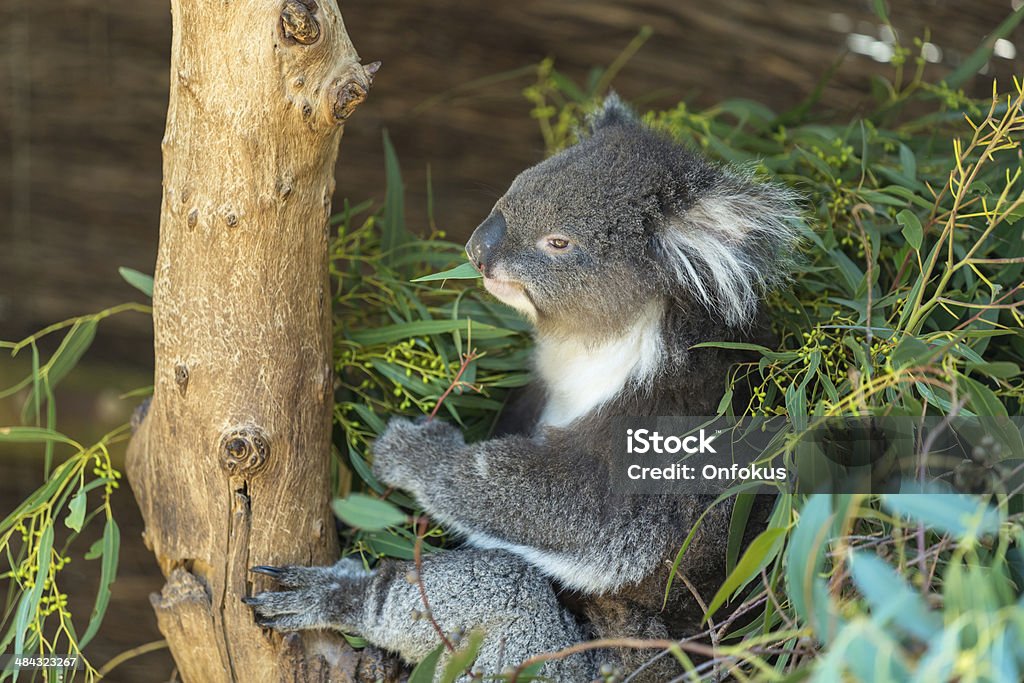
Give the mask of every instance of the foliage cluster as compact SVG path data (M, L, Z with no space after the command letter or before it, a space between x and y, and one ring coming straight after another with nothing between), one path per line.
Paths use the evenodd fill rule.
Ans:
M128 438L128 424L116 428L91 445L84 445L58 431L55 389L88 350L96 334L97 325L108 316L132 310L149 313L148 306L127 304L53 325L17 343L0 341L0 349L30 355L31 369L21 380L0 391L0 399L23 399L20 426L0 427L0 445L15 445L40 451L43 483L0 521L0 550L3 554L2 577L7 583L3 606L3 634L0 638L0 653L79 656L101 627L117 572L121 534L110 503L123 475L113 465L111 451ZM61 572L73 561L100 561L100 578L93 609L83 631L75 626L68 604L67 582ZM41 358L40 341L59 332L65 333L58 346L44 362ZM83 674L90 680L99 675L99 671L83 656ZM14 675L13 671L0 672L0 681ZM95 540L88 546L83 545L91 536Z

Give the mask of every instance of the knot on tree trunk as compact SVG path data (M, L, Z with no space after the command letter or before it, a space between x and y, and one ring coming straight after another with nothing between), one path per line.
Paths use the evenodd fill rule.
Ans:
M220 457L221 467L228 473L233 475L240 474L251 476L263 469L270 453L269 440L260 428L255 426L246 426L236 428L225 433L221 438Z
M357 106L364 101L373 82L374 76L381 66L381 61L376 61L364 66L357 64L350 72L347 78L336 78L328 92L328 100L330 104L333 121L338 124L344 123L354 111Z
M290 40L305 45L313 44L318 40L321 34L320 25L315 15L317 4L312 0L286 0L282 8L281 17L282 32L286 40Z

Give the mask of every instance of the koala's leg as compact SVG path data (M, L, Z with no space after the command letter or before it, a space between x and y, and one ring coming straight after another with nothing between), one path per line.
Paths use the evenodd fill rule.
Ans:
M501 551L456 550L423 558L422 577L434 618L444 631L482 629L486 635L473 670L496 675L536 654L558 650L585 640L583 631L572 615L559 604L550 584L537 570L511 554ZM419 662L441 642L428 618L413 618L424 609L412 562L388 561L370 573L351 557L331 567L255 568L278 579L285 591L263 593L247 599L260 623L279 630L331 628L357 634L377 646L397 652L409 662ZM546 664L541 674L558 681L585 681L594 679L597 668L590 652Z

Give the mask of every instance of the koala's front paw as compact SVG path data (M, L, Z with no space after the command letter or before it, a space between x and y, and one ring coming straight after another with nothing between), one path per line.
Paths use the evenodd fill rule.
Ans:
M390 420L385 431L373 444L373 470L378 479L386 484L415 492L417 485L434 469L437 459L449 456L455 450L464 446L464 439L458 429L443 421L422 419L415 421L400 416Z
M364 594L372 576L356 558L347 558L329 567L300 567L296 566L278 567L260 566L252 567L251 571L271 576L285 590L264 592L241 600L253 608L255 619L259 625L281 631L291 631L326 628L355 633L359 628L359 615L364 599Z

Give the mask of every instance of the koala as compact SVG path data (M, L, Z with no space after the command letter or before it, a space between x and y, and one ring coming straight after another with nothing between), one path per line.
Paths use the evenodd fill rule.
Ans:
M484 441L467 444L459 430L446 422L393 418L374 446L374 472L382 482L409 492L426 513L465 540L461 547L425 557L420 577L430 598L433 616L445 630L483 629L486 635L474 667L485 675L499 674L531 657L595 638L682 638L700 632L701 610L724 580L726 546L732 506L704 496L629 496L615 492L610 477L614 416L715 415L737 352L716 348L692 348L703 341L751 341L763 334L762 295L784 279L797 246L797 213L792 193L739 171L714 165L641 121L613 94L590 120L590 130L578 143L519 174L465 247L488 292L529 319L535 331L535 387L514 411L517 424ZM351 558L330 567L256 568L277 578L284 591L263 593L249 600L260 623L279 630L334 628L360 636L415 663L437 646L438 637L429 621L413 617L423 607L410 562L385 561L370 571ZM643 668L633 680L665 681L681 673L672 657L641 650L590 650L544 664L541 674L553 681L591 681L607 663L626 671ZM707 513L683 557L665 605L665 588L677 552L705 509ZM756 505L750 537L767 518L767 505Z

